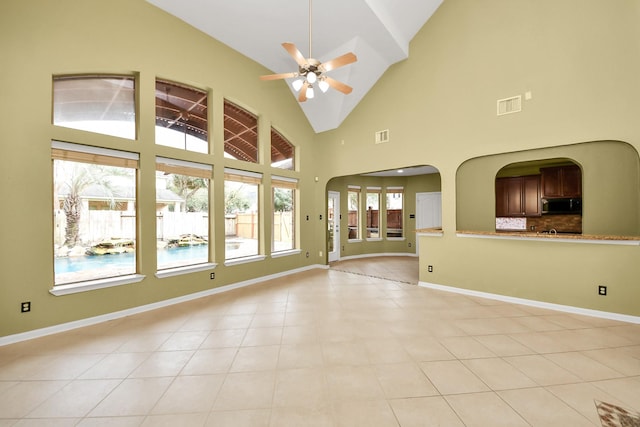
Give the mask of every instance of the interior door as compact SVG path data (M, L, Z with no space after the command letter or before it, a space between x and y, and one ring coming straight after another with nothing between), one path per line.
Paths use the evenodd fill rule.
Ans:
M426 193L416 193L416 229L420 229L440 227L442 226L442 207L441 192L430 192ZM416 244L416 252L418 253L419 238Z
M328 240L327 245L328 261L331 262L336 261L340 259L340 193L338 192L328 191L327 218L328 229L327 238Z

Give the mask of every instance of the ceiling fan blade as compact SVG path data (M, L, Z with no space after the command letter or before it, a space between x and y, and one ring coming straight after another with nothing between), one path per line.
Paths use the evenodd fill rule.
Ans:
M297 77L299 73L293 72L291 73L284 73L278 74L264 75L259 77L260 80L273 80L290 78Z
M344 94L349 94L354 90L350 86L345 84L330 77L324 75L324 79L328 85Z
M332 70L352 63L357 61L356 55L351 52L343 55L326 62L322 63L319 67L323 72L327 72Z
M299 66L304 67L307 63L306 59L304 57L301 53L296 47L293 43L282 43L282 45L293 58Z
M305 82L301 89L300 88L300 93L298 99L299 102L304 102L307 100L306 91L307 93L307 88L310 86L308 82L305 81Z

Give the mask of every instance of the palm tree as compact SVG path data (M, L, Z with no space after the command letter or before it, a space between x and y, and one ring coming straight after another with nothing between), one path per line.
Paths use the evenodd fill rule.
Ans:
M55 160L54 164L56 180L57 194L66 194L63 200L62 205L66 220L65 237L64 246L71 247L77 246L80 242L80 223L82 207L81 195L88 187L96 185L103 189L110 199L110 206L113 207L115 203L113 197L113 189L110 182L109 177L121 173L113 168L98 165L59 160Z

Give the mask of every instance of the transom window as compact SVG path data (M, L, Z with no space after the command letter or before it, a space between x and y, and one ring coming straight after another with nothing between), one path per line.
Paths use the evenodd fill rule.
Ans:
M133 77L108 75L96 75L92 76L57 76L53 78L53 124L59 126L103 134L130 139L136 139L135 90L135 81Z
M157 79L155 92L156 114L156 143L160 145L169 146L195 152L208 153L208 141L207 92L184 85Z
M225 100L224 107L224 146L225 156L231 158L253 163L258 163L258 134L257 130L258 124L258 119L256 115L237 105Z
M271 128L271 166L273 167L290 170L295 170L295 146L292 144L277 131L273 128Z

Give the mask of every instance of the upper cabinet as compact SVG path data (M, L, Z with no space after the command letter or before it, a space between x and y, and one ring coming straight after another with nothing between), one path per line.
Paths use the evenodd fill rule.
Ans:
M496 217L518 217L541 216L540 187L540 175L531 175L525 176L501 178L496 179Z
M542 198L551 198L570 197L574 198L581 197L582 193L582 179L580 166L574 165L569 166L564 166L541 168L541 176Z

